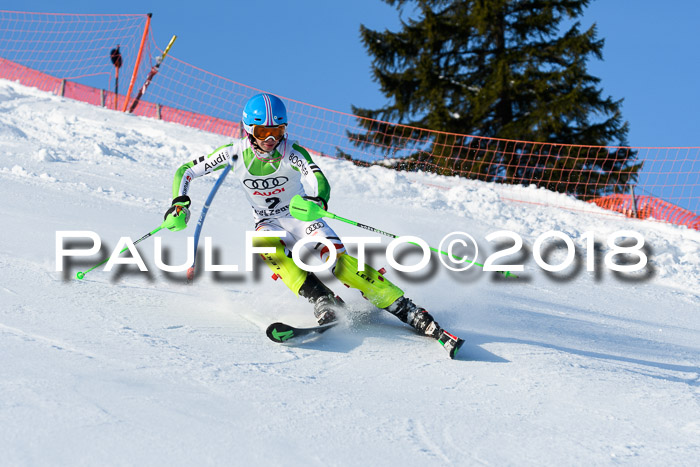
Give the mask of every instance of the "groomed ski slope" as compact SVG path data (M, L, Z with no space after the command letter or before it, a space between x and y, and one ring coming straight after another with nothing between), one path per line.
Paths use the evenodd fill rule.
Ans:
M414 334L394 317L374 309L353 291L328 281L352 308L342 325L313 341L297 347L272 344L263 329L275 320L303 326L314 322L309 304L293 296L260 262L253 273L200 273L192 287L184 285L184 273L165 274L155 268L153 237L138 245L150 273L142 273L132 266L108 273L99 268L77 282L74 274L102 260L99 255L71 261L66 272L56 272L56 231L95 231L109 253L123 235L135 240L159 225L169 204L173 172L180 164L228 142L225 137L89 106L0 80L0 195L3 224L0 279L0 465L696 465L700 454L700 233L684 228L594 213L591 207L571 200L571 211L538 204L555 195L542 190L508 187L430 175L398 173L381 168L361 169L343 161L316 158L333 187L330 211L398 235L416 235L435 247L448 232L466 231L478 240L481 261L500 247L484 237L503 228L520 234L526 247L503 261L526 264L518 280L506 280L475 267L464 273L449 272L433 255L428 270L407 275L390 269L386 274L414 300L429 309L441 325L467 340L456 361L451 361L438 343ZM226 182L211 207L202 235L211 237L219 264L236 264L243 272L245 231L252 229L251 215L241 190ZM607 235L623 229L642 233L651 260L644 272L617 277L598 259L595 272L586 271L584 232L593 232L604 255ZM551 229L568 234L578 247L578 266L548 275L534 262L532 251L536 237ZM184 264L186 237L191 235L215 175L192 183L193 214L187 231L159 233L168 264ZM331 220L340 236L368 236L368 232ZM387 266L383 249L374 248L367 260L376 267ZM414 264L421 256L408 247L398 256L406 264ZM551 264L563 261L565 250L548 250Z

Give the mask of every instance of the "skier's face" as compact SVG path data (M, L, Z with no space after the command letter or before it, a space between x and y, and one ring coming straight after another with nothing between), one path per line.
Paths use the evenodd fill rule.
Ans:
M278 143L279 142L271 138L267 140L263 140L256 138L255 138L258 145L264 152L269 152L273 151Z
M284 137L286 130L286 124L283 124L275 126L264 126L256 125L252 126L252 135L255 139L259 147L265 152L271 152Z

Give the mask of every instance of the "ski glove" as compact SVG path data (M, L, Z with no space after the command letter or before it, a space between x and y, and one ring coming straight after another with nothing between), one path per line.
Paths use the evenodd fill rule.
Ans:
M190 216L189 206L191 205L191 201L188 195L182 195L173 199L171 207L167 211L164 216L164 220L163 227L173 231L179 231L185 229Z
M304 196L303 199L309 201L310 201L316 204L324 210L327 210L328 206L327 201L320 197L308 196Z

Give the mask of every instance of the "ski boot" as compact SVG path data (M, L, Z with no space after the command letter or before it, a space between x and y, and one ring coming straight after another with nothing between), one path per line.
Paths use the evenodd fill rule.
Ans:
M334 311L342 307L343 301L338 297L312 273L308 273L306 280L299 289L299 295L305 298L314 305L314 314L319 325L327 324L338 320Z
M411 300L404 296L402 296L391 305L384 309L399 318L402 322L406 323L413 327L418 332L438 340L448 353L453 360L463 344L463 340L443 330L430 314L424 309L414 304Z
M442 330L439 338L438 336L438 340L448 353L451 359L454 359L457 353L460 349L464 343L464 340L453 335L444 330Z
M336 321L337 319L334 309L337 309L340 303L336 297L332 294L319 297L314 304L314 315L316 318L319 325L324 325Z

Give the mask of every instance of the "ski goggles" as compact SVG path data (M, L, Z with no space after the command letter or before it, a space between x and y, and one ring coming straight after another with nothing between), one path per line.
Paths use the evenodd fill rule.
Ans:
M272 138L276 141L280 141L284 137L286 130L286 124L275 126L268 126L252 125L252 134L255 138L259 140L266 141L270 138Z

